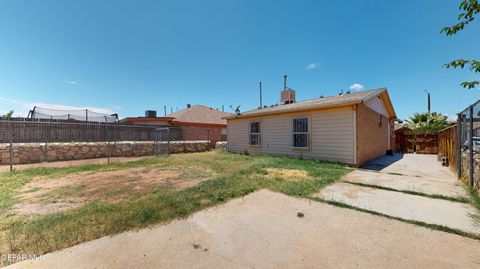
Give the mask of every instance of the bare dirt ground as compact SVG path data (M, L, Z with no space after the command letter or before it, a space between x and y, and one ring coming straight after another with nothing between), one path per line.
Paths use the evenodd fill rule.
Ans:
M198 171L199 168L192 168L184 170L168 170L156 168L140 167L108 171L86 172L77 173L55 178L39 178L27 184L20 189L20 195L17 197L20 202L14 206L13 213L25 215L44 214L72 209L85 204L91 201L98 200L110 202L115 202L135 195L139 196L153 191L160 186L169 185L179 189L194 186L205 180L211 179L214 175L213 171L206 170ZM197 171L189 171L194 169Z
M87 159L77 160L63 161L49 162L29 164L22 164L12 166L16 170L22 170L30 168L43 167L55 168L62 167L78 166L82 165L91 164L108 164L108 158L96 158L94 159ZM111 163L117 162L121 163L130 162L141 160L153 156L148 156L146 157L111 157L110 160ZM9 165L0 165L0 173L8 172L10 168Z
M110 237L105 237L66 249L45 255L36 261L26 261L12 265L6 268L480 268L480 241L386 218L309 200L291 197L265 190L261 190L245 197L233 200L223 205L198 212L186 219L174 221L168 224L140 230L126 232ZM303 212L305 217L297 218L297 212Z

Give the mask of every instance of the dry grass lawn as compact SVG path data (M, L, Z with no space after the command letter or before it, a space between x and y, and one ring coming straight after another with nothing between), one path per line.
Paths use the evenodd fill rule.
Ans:
M309 178L307 171L298 169L294 169L274 168L266 168L267 173L268 171L267 178L282 178L288 181L293 181L304 180Z

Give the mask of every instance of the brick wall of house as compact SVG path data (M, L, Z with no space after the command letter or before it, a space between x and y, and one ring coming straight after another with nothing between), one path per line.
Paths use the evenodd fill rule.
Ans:
M356 106L356 121L357 151L357 165L361 166L368 161L376 158L385 154L388 147L388 118L370 109L366 105L360 104ZM390 125L394 124L390 121Z
M184 140L210 140L213 142L222 141L222 133L221 131L222 127L213 127L191 126L182 126L182 128L183 136Z

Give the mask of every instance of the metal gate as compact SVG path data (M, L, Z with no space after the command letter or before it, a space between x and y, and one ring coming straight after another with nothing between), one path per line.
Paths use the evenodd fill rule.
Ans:
M165 155L163 156L168 156L170 153L170 139L171 141L170 132L170 128L168 127L163 127L161 128L156 128L155 131L155 138L156 136L155 145L155 155L158 156Z

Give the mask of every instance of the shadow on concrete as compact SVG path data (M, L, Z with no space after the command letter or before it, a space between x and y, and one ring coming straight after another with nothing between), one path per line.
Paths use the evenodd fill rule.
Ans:
M392 156L385 155L374 160L368 162L363 166L361 168L369 170L372 170L379 171L398 161L402 159L404 155L403 153L396 153Z

